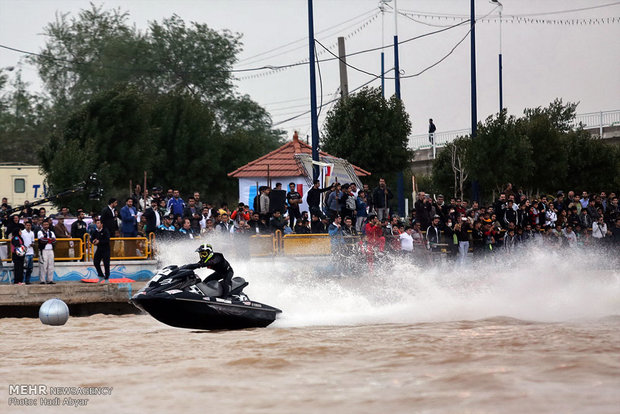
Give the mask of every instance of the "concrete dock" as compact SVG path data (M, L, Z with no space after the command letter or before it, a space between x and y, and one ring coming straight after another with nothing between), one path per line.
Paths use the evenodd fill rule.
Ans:
M131 283L117 283L97 284L69 281L54 284L8 285L0 285L0 317L38 317L39 308L47 299L57 298L63 300L69 307L71 316L86 316L98 313L115 314L140 313L129 301L130 297L146 285L147 281L138 281Z

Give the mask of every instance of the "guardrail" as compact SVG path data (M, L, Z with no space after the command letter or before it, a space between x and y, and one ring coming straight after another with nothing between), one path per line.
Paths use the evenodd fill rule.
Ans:
M615 126L620 126L620 110L613 110L609 111L605 111L577 114L572 125L573 129L583 124L584 129L599 129L599 135L603 136L603 128ZM465 129L437 132L434 133L435 147L441 147L461 136L471 135L471 128L465 128ZM409 147L416 150L432 148L432 143L429 136L429 133L412 135L409 138Z
M85 255L84 243L83 240L75 238L65 238L63 239L57 239L55 247L54 246L55 261L80 261L84 259ZM0 239L0 249L2 252L0 253L1 261L7 262L12 261L10 245L11 239ZM34 261L38 261L39 256L38 239L35 239L35 242L33 246L34 256Z

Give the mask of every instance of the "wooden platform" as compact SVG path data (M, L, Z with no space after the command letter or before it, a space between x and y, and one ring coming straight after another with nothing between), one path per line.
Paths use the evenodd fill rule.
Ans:
M85 316L97 313L123 314L128 313L140 313L129 301L132 295L146 285L146 280L132 283L122 283L94 284L78 282L58 282L53 285L32 284L28 285L0 285L0 317L38 317L38 310L42 303L51 298L57 298L63 300L69 307L71 316Z

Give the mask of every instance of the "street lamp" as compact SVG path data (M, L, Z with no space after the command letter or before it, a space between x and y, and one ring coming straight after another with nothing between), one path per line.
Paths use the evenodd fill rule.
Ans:
M495 4L499 7L499 57L498 61L499 67L499 109L501 114L503 107L503 93L502 70L502 15L503 7L502 3L497 0L490 0L490 3Z

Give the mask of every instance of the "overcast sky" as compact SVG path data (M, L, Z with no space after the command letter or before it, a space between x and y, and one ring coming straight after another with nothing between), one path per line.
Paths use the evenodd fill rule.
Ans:
M547 106L556 96L579 104L578 113L620 109L620 2L612 0L503 0L503 19L504 105L512 114L520 115L525 107ZM138 28L145 29L148 21L157 20L177 14L187 22L198 21L218 30L226 29L243 34L244 49L235 68L240 69L291 64L308 58L308 15L307 0L109 0L102 3L108 8L119 7L128 12ZM401 79L401 94L412 121L414 134L427 131L428 118L434 118L439 132L470 127L470 41L468 36L444 61L418 76ZM346 41L347 54L382 46L382 26L384 26L386 45L393 43L394 25L393 0L389 4L382 20L378 0L314 0L314 27L317 40L334 52L338 36L349 36ZM309 110L309 69L307 64L275 72L264 71L237 74L237 92L249 95L271 113L274 124ZM89 8L89 2L82 0L0 0L0 44L33 52L40 51L45 41L41 30L59 12L76 13L80 8ZM476 27L478 96L478 119L483 120L498 110L498 62L499 39L498 8L486 0L476 0L477 18L485 16L493 21L479 21ZM469 0L398 0L398 9L408 15L398 17L398 34L401 41L458 23L469 14ZM403 76L413 75L443 58L467 33L469 26L465 25L403 44L400 48L400 65ZM348 63L361 71L348 68L349 89L353 90L380 74L380 51L349 56ZM339 85L338 61L333 60L320 63L323 103L336 98ZM291 134L296 129L303 138L311 132L309 114L278 126ZM0 48L0 67L18 65L22 55ZM40 86L35 68L24 64L23 76L35 89ZM587 19L616 17L616 23L588 24ZM393 68L393 48L385 49L386 69ZM394 94L394 81L389 78L386 82L386 96ZM331 55L317 45L320 59L328 59ZM320 128L331 104L322 109L319 124ZM511 22L516 14L522 18L521 23ZM369 85L380 86L378 78ZM317 77L317 90L321 91Z

